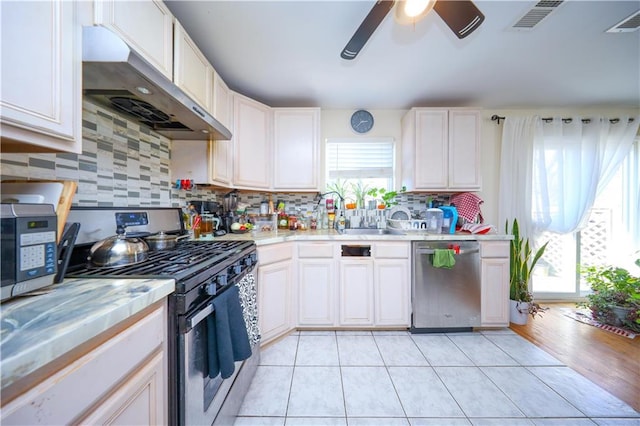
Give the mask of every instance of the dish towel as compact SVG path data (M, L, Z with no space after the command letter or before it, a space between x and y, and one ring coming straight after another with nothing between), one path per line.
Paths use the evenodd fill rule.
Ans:
M448 249L434 249L433 260L432 258L432 263L435 268L444 268L451 269L455 265L455 261L454 250Z
M452 196L450 199L450 204L455 206L459 216L465 219L469 222L475 222L478 217L480 223L484 223L480 206L484 201L476 195L471 193L462 193Z
M235 368L234 362L248 359L252 354L242 310L239 299L239 290L237 286L232 286L213 300L214 312L207 317L208 341L208 371L209 377L214 378L220 373L223 379L230 377L233 373Z

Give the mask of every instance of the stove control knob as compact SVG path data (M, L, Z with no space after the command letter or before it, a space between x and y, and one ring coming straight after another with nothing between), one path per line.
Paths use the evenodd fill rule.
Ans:
M245 265L249 267L253 264L253 258L252 260L251 256L248 256L243 259Z
M205 290L206 294L210 296L213 296L217 294L217 288L215 283L213 282L206 284Z
M235 274L240 274L242 271L242 267L240 263L241 262L239 262L234 265L233 266L233 270Z
M250 257L252 261L252 263L256 263L257 261L257 252L256 254L255 252L250 254Z
M227 283L227 274L220 274L216 277L216 281L218 285L225 286Z

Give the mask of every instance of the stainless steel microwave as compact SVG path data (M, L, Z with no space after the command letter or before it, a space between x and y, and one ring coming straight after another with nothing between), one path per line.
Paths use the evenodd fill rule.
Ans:
M53 206L49 204L0 203L1 219L1 300L5 300L15 296L53 284L57 269L57 217Z

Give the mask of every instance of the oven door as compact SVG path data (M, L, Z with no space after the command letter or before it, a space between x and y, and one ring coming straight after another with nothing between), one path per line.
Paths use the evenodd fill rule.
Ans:
M259 360L259 336L250 324L257 323L257 311L253 312L252 304L242 299L247 293L255 295L255 280L252 271L243 275L239 282L241 302L250 340L252 347L252 354L249 359L242 361L236 361L233 376L223 380L220 375L213 378L208 376L208 343L207 316L216 315L211 304L207 304L205 308L187 317L187 323L190 327L189 331L178 336L178 378L179 424L186 425L211 425L219 414L227 418L234 418L237 413L243 397L254 374ZM241 398L227 398L237 382L242 389L232 391Z

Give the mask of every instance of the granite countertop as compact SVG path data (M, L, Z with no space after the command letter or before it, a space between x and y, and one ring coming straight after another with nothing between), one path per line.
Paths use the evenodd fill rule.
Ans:
M243 234L230 233L223 236L217 237L208 236L199 238L198 241L229 240L254 240L257 246L261 246L291 241L409 241L431 241L464 240L490 241L493 240L509 240L513 239L513 235L497 234L472 234L468 233L442 234L430 234L423 232L410 232L406 234L359 235L349 234L341 234L334 230L328 230L323 230L292 231L284 230L280 230L268 232L247 232Z
M1 388L3 389L71 350L97 336L117 324L167 296L175 290L175 281L171 279L94 279L69 279L41 290L37 295L13 299L0 304L0 356Z

